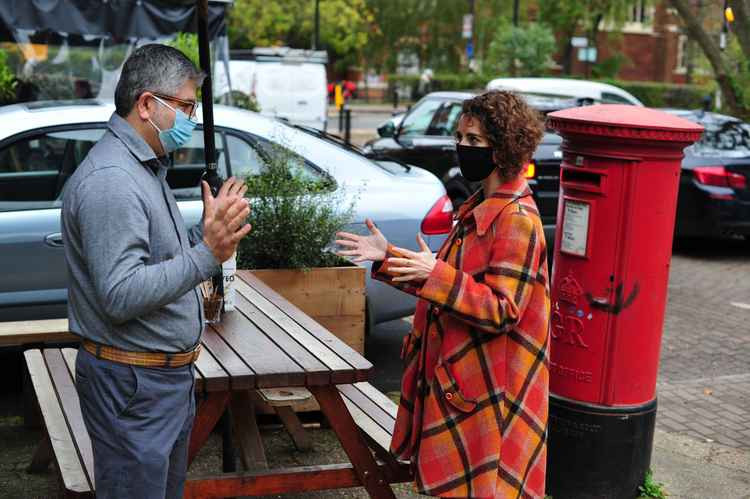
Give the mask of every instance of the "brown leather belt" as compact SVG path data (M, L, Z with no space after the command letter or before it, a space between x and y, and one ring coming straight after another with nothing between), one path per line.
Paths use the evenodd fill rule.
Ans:
M82 342L84 349L98 358L114 362L143 367L155 367L178 368L193 363L199 356L201 349L200 345L190 352L178 353L138 352L132 352L119 349L114 347L98 344L89 340L84 339Z

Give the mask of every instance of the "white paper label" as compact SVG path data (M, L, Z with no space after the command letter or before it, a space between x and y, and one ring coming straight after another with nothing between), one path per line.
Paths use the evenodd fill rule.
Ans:
M233 284L236 277L235 275L236 271L236 251L231 258L222 264L222 271L224 283L224 311L227 312L235 310L235 295L236 291Z
M586 256L590 207L589 203L569 200L565 200L564 215L561 242L561 251L579 256Z

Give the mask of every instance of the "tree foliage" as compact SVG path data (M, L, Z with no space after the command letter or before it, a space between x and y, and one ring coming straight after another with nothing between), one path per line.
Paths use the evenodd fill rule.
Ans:
M671 0L672 5L684 22L687 35L697 42L711 66L717 83L721 91L724 103L729 113L744 119L750 119L750 92L746 90L746 86L750 79L750 66L747 61L750 56L750 34L745 31L750 28L750 14L743 0L730 1L737 19L735 30L739 31L728 51L722 52L717 41L717 37L706 28L702 18L698 15L691 2L684 0Z
M230 44L233 48L246 48L274 46L287 46L307 49L313 47L315 4L314 0L286 0L282 2L276 2L264 0L237 0L229 11L228 28ZM355 61L358 55L368 42L372 17L365 0L320 0L320 39L321 47L327 49L333 60Z
M551 58L557 48L554 35L549 27L536 23L531 23L521 27L501 25L498 29L494 39L490 45L488 53L485 59L485 73L497 73L521 76L540 76L546 73L553 63Z

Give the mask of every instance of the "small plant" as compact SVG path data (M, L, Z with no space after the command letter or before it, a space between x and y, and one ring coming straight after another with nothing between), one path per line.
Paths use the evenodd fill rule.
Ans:
M248 95L243 92L236 90L232 90L231 93L232 105L247 110L256 112L260 112L260 107L255 97Z
M185 33L179 32L173 40L166 43L168 45L181 51L196 67L200 67L198 39L196 34L190 33Z
M282 146L269 144L264 149L265 163L259 173L246 179L247 195L251 200L251 214L249 218L252 228L250 234L240 242L237 258L239 267L253 269L303 269L343 265L345 261L328 250L337 231L342 230L352 220L354 209L353 202L347 205L342 192L335 190L335 182L313 173L302 157Z
M640 498L646 498L665 499L669 495L665 492L663 483L654 482L652 471L648 470L645 477L644 484L639 486Z
M0 105L7 103L11 103L15 100L16 94L16 89L17 81L14 73L9 66L6 53L4 51L0 51Z

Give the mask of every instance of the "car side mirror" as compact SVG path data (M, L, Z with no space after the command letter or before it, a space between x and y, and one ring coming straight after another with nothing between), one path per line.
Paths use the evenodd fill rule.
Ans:
M377 129L379 136L383 138L387 138L394 137L396 133L396 127L392 121L388 121Z

